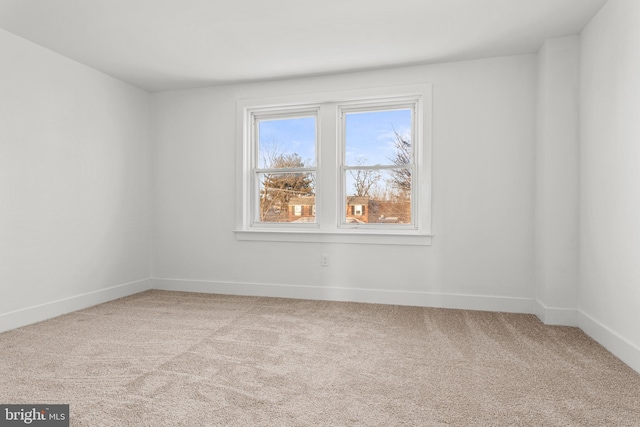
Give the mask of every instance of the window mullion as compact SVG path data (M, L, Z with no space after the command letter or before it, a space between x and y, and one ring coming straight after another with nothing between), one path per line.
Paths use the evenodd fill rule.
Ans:
M373 165L369 166L365 165L356 165L354 166L342 165L342 171L357 170L374 170L372 171L381 170L406 169L412 169L414 164L408 163L403 165Z
M317 168L315 167L302 167L298 168L256 168L253 173L271 173L275 174L280 173L299 173L312 172L316 172Z
M339 152L337 146L337 134L336 130L338 125L337 116L337 106L333 103L326 103L321 106L319 113L319 159L317 177L318 182L317 195L317 215L319 215L319 221L321 230L326 231L336 231L338 220L337 201L336 194L339 190L337 157Z

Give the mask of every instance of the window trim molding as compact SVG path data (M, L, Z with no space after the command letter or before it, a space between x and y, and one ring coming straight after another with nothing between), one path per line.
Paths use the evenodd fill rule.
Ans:
M388 232L384 230L366 230L366 232L358 232L354 230L339 231L333 232L324 232L298 229L294 230L284 230L281 228L275 228L271 230L264 228L253 230L233 230L237 241L286 242L327 243L356 244L404 245L417 246L422 246L431 245L433 237L431 234L402 233L398 231Z
M319 149L320 144L319 121L320 105L315 103L280 107L276 106L260 107L253 106L245 110L243 119L246 133L243 142L244 148L248 153L247 163L242 166L245 172L250 171L251 175L250 181L247 185L251 187L243 209L247 210L249 214L249 228L256 229L264 227L271 228L279 224L259 222L260 208L254 201L259 197L260 187L258 176L262 173L271 173L275 174L282 173L310 172L315 175L317 184L317 174L320 162ZM295 168L280 168L274 169L260 168L259 148L257 144L258 130L258 123L263 120L271 120L297 118L307 118L312 116L315 120L315 147L316 157L314 166ZM289 228L307 228L314 227L316 223L304 223L294 224L290 223Z
M338 228L349 230L357 229L370 230L381 229L399 231L411 230L417 232L420 228L420 215L418 214L421 210L420 199L428 195L421 193L420 175L423 174L420 159L421 147L424 143L422 131L423 123L417 117L423 118L422 114L421 105L424 101L424 95L413 94L409 96L401 95L362 101L358 100L338 103L339 137L337 143L337 148L339 152L340 186L338 195L341 206L340 216L338 220ZM389 164L381 165L347 165L345 156L346 150L346 115L352 113L371 112L388 110L407 109L411 111L412 118L411 141L420 141L412 146L412 162L405 166L412 170L412 176L419 178L412 183L411 194L411 214L412 222L408 224L398 224L391 227L376 223L360 224L347 224L345 215L347 206L346 181L346 174L348 170L364 169L377 170L387 170L400 168L396 165Z
M236 240L261 241L392 244L411 245L430 245L432 241L431 227L432 167L432 86L428 83L423 84L392 86L289 95L260 98L237 99L236 134L236 225L234 232ZM341 185L342 176L322 177L323 173L337 175L344 164L340 150L341 138L337 133L342 131L339 117L335 117L331 124L319 109L322 104L335 104L337 108L349 109L351 105L382 105L387 100L391 103L396 102L406 106L409 99L418 99L414 132L421 141L416 147L415 167L420 170L417 181L419 194L415 196L415 211L420 212L415 217L415 226L392 229L371 224L366 227L353 228L341 223L339 207L346 202L337 200L324 207L320 196L316 198L316 216L322 219L315 223L286 224L272 223L253 224L252 200L255 183L248 182L254 175L250 170L255 152L253 145L251 113L257 111L266 117L270 110L277 114L288 111L293 115L318 108L316 135L317 192L321 192L324 186L334 189L336 195L342 194ZM335 165L331 166L323 157L322 139L326 133L334 133L329 138L334 138ZM333 219L329 224L327 218Z

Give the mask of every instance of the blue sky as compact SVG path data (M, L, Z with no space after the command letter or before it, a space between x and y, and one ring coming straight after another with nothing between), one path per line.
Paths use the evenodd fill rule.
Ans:
M403 134L409 133L411 126L411 114L409 109L403 110L390 110L347 114L346 125L346 160L348 165L364 164L368 165L383 164L390 164L389 158L393 156L395 150L393 146L394 134L394 129ZM315 119L310 117L260 121L259 140L261 153L271 145L276 144L280 152L289 154L296 153L306 160L310 160L313 165L316 159L314 142L315 134ZM260 167L264 166L260 158Z
M346 130L345 134L346 144L346 165L364 165L391 164L389 158L393 157L395 150L393 143L395 139L394 130L402 134L409 133L411 128L411 110L387 110L371 112L346 114Z
M297 153L305 162L305 165L312 166L316 165L315 142L315 118L311 117L297 118L259 121L259 128L260 167L264 167L262 156L263 152L270 150L273 145L277 147L278 152L285 154Z

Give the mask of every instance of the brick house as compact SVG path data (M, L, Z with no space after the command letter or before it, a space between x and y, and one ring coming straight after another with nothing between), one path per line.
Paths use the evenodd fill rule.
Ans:
M356 223L360 221L368 224L369 220L369 215L371 211L371 207L372 201L369 197L363 196L347 196L346 213L347 223L350 219L354 219Z
M288 203L288 210L287 214L289 222L297 221L301 222L315 217L316 212L315 197L292 197ZM351 196L347 198L346 213L347 221L367 223L369 219L369 214L372 202L368 197Z
M288 205L288 221L291 222L296 221L300 222L305 221L305 219L315 218L316 210L315 201L315 197L311 196L312 197L293 197L289 200Z

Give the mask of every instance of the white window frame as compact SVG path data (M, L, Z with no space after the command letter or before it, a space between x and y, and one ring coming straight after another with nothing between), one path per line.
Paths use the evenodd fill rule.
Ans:
M342 206L339 227L347 229L378 230L390 230L397 231L418 229L419 205L416 201L420 192L420 169L418 160L420 156L421 142L420 131L421 127L419 119L421 98L414 96L407 97L396 97L389 99L377 99L344 103L338 104L338 113L340 121L340 136L338 145L340 152L340 160L341 194L340 199ZM346 222L346 215L347 209L346 202L347 198L346 175L351 170L359 170L364 169L381 171L399 168L392 164L366 166L346 164L346 115L350 113L359 113L394 110L406 110L410 110L412 126L411 131L412 150L411 163L404 166L412 171L412 176L418 179L412 179L410 201L411 199L411 224L397 224L371 223L363 224Z
M246 140L243 144L248 155L247 162L244 166L251 171L251 177L248 183L248 191L249 197L244 206L250 216L248 220L251 228L277 229L284 226L294 228L310 228L317 227L317 223L272 223L259 221L260 213L259 198L260 188L259 175L266 173L300 173L310 172L316 176L315 187L318 183L317 174L319 163L319 119L318 115L319 109L317 105L300 105L298 106L266 107L249 108L245 114ZM268 169L259 167L260 158L258 139L259 128L258 123L262 121L284 119L315 117L316 122L315 139L316 165L298 168L286 168ZM303 216L297 214L293 216Z
M236 187L238 196L235 235L238 240L339 243L430 245L432 241L431 226L431 165L432 93L430 84L411 85L279 96L269 98L243 99L237 101L237 164ZM343 127L341 123L340 112L355 109L359 111L366 106L379 110L388 105L410 105L415 105L412 141L415 159L415 168L412 174L412 225L405 227L398 224L372 224L362 227L345 224L346 204L344 177ZM311 111L316 113L316 142L315 189L316 223L259 223L255 221L257 187L255 171L258 159L256 151L255 117L295 117L308 116Z

